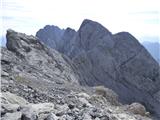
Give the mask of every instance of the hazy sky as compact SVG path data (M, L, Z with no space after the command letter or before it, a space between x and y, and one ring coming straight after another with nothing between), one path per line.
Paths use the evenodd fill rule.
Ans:
M160 21L159 0L1 0L0 15L0 20L2 28L0 32L1 36L6 34L6 29L10 28L20 32L25 32L23 33L35 35L36 31L48 24L52 25L56 25L62 28L70 27L78 30L81 23L85 18L93 20L98 22L103 25L113 33L116 33L122 31L128 31L141 41L147 40L154 41L158 41L158 38L160 38Z

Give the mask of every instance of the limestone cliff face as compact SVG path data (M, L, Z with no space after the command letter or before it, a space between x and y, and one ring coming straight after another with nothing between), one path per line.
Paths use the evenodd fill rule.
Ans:
M80 84L85 85L91 86L100 85L104 85L112 89L120 96L120 100L126 103L130 103L134 101L140 102L146 105L149 110L159 115L160 117L160 102L159 98L159 94L160 88L159 89L160 81L160 72L158 63L156 62L143 46L138 42L136 38L129 33L125 32L121 32L116 34L113 34L99 23L87 19L83 21L83 22L78 31L74 33L70 39L65 42L63 49L65 48L65 52L59 49L59 51L68 56L73 62L76 67L77 72L81 74ZM56 39L52 39L53 42ZM71 46L66 48L65 46Z

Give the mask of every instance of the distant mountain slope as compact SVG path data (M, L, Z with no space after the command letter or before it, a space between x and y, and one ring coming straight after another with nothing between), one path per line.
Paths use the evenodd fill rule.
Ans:
M144 46L150 53L154 58L154 59L160 63L160 43L156 42L152 42L146 41L142 43Z
M160 117L160 86L160 76L159 65L142 45L138 41L134 36L127 32L122 32L115 34L113 34L102 25L94 21L85 19L81 25L78 31L73 33L71 36L69 34L65 34L65 36L70 36L70 39L62 36L63 40L61 38L60 43L62 43L62 48L53 47L53 48L66 55L70 58L76 67L77 72L78 72L82 75L80 80L80 84L90 86L103 85L114 90L120 96L120 100L125 103L130 103L136 101L143 103L149 110L156 114ZM49 43L42 38L38 36L45 44ZM57 38L51 38L50 41L57 41ZM44 27L41 34L46 32L46 29ZM55 34L53 30L50 34ZM47 35L43 37L48 37Z

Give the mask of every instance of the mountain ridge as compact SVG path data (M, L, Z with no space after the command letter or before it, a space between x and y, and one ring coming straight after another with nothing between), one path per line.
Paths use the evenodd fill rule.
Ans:
M120 96L122 101L128 103L134 101L142 102L152 111L159 111L157 106L159 105L158 100L154 99L150 94L154 94L158 93L159 89L158 84L160 83L159 74L159 65L142 45L138 41L134 36L127 32L122 32L115 34L113 34L108 30L100 24L94 21L90 20L84 20L81 25L79 29L72 38L71 42L69 41L64 45L69 46L68 54L61 52L69 57L74 63L77 67L77 70L82 74L82 78L80 79L84 81L80 84L92 86L97 85L104 85L114 90ZM153 103L150 101L156 101ZM145 97L146 101L143 100ZM121 89L121 91L118 90Z
M85 86L81 86L78 81L81 81L81 76L79 72L73 62L66 56L53 49L49 48L36 37L27 35L23 33L19 33L12 30L7 30L7 48L1 48L1 56L2 54L1 63L2 67L1 72L1 116L2 120L52 120L50 119L61 120L66 119L73 120L71 119L90 120L94 119L103 120L126 120L131 119L136 120L140 119L145 120L152 120L150 114L142 104L136 102L129 105L123 105L119 102L117 94L112 90L102 86L89 87Z

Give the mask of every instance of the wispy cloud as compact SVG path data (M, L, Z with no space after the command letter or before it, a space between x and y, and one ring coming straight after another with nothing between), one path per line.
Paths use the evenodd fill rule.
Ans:
M71 27L77 30L84 18L92 19L101 23L111 31L114 33L122 31L129 31L138 38L140 38L147 35L151 36L155 36L160 35L158 31L159 31L159 20L158 16L159 16L158 6L159 0L144 0L120 0L122 1L114 0L75 0L2 0L2 8L0 8L0 11L2 11L1 20L3 20L3 34L5 34L6 29L11 28L21 32L24 32L28 34L35 34L37 30L47 24L51 24L56 25L62 28Z

